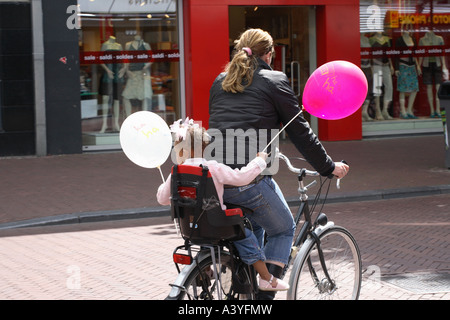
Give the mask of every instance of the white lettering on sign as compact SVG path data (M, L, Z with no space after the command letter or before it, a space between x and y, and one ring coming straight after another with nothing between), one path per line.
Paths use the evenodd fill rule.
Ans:
M111 0L94 1L90 0L78 0L78 4L80 8L79 11L83 13L106 13L110 14L131 12L134 13L144 13L148 14L161 13L165 14L170 13L176 13L176 5L177 1L173 0L123 0L119 1Z

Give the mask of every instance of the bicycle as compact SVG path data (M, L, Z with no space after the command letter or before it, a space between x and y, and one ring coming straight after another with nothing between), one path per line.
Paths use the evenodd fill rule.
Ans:
M289 159L283 154L278 152L277 157L285 162L289 170L297 174L299 183L300 204L296 216L294 217L298 232L294 237L289 263L285 267L284 272L285 276L292 265L289 280L290 287L287 293L287 300L312 299L358 299L361 287L362 272L361 255L356 241L350 232L344 228L336 225L321 211L326 201L332 177L322 178L318 172L293 167ZM225 240L215 244L195 246L187 240L184 245L177 247L173 254L175 264L179 273L166 300L179 300L186 299L195 300L232 299L251 300L257 298L258 289L256 273L252 266L247 265L242 262L231 241ZM308 199L307 191L317 183L317 179L305 186L304 180L305 176L320 177L321 183L313 202ZM322 189L328 180L328 185L322 206L313 221L314 211L319 202ZM187 265L181 270L179 264Z

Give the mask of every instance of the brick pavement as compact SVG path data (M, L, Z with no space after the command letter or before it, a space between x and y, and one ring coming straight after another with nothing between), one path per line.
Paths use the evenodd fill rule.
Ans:
M171 261L171 254L174 247L182 243L181 239L177 236L168 217L91 223L4 230L0 231L0 299L26 300L39 299L97 299L108 300L131 299L164 299L169 290L168 284L175 279L176 271ZM355 236L361 249L365 271L361 296L362 300L450 300L450 292L415 292L384 281L388 275L408 274L417 277L422 274L450 271L449 231L450 199L447 194L435 196L373 201L328 204L325 211L333 221L348 228ZM278 295L278 299L282 299L284 295Z

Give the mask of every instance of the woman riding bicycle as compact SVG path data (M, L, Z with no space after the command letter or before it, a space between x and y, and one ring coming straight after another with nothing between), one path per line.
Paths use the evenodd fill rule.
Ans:
M300 112L298 100L291 88L288 79L284 73L272 70L270 66L273 53L273 39L268 33L260 29L249 29L243 33L239 39L235 41L234 55L224 72L218 75L210 90L209 113L210 111L209 127L220 130L225 138L227 129L255 130L257 134L265 134L261 129L280 129L280 123L285 125ZM281 191L272 177L268 175L248 185L240 187L225 186L223 201L246 207L254 211L246 217L251 221L259 246L263 247L269 272L278 278L282 277L284 267L288 261L295 227L291 212ZM350 169L345 163L333 162L301 113L286 128L287 134L298 150L322 176L334 175L342 179ZM248 152L250 142L259 146L259 140L268 141L267 136L257 136L257 141L245 140L245 162L237 161L237 154L232 157L223 149L223 163L235 168L240 168L248 164L251 156ZM259 294L259 299L273 299L274 294ZM267 235L267 244L263 243L265 231Z

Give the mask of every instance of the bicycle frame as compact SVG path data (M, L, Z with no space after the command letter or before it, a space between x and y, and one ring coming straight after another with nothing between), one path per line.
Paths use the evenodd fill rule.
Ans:
M306 175L306 170L302 169L298 176L299 185L300 201L300 205L298 209L297 213L295 217L295 225L298 226L301 218L303 216L305 220L302 226L298 235L294 241L293 244L294 247L298 247L300 245L305 241L308 234L312 229L313 225L309 204L308 200L308 196L306 194L307 190L316 182L314 182L309 185L305 187L304 184L303 179Z
M309 204L308 197L306 194L307 190L317 182L313 181L309 186L304 186L303 178L306 176L307 169L301 169L298 175L300 199L300 205L295 218L295 225L298 226L301 218L303 216L305 220L301 228L299 233L293 243L293 249L295 252L294 256L291 254L288 261L288 264L285 268L285 273L290 265L290 262L295 256L299 247L304 243L308 236L316 243L321 266L328 281L331 285L333 290L335 285L329 274L320 244L319 236L324 230L321 228L318 233L315 232L316 226L319 225L324 226L328 225L328 220L325 214L319 213L314 223L312 221L312 215ZM311 275L318 284L319 280L309 258L308 258L307 262ZM288 159L284 159L289 167L292 167ZM334 224L331 222L330 226Z

